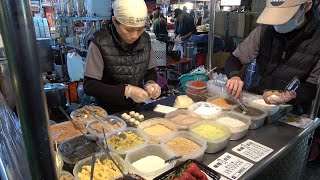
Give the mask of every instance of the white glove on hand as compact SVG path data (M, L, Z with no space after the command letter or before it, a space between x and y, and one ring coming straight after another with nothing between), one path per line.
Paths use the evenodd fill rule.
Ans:
M154 82L155 83L148 83L145 85L145 89L149 95L152 99L157 99L161 94L161 88L158 84Z
M125 88L125 94L126 98L131 98L134 102L139 103L146 102L149 98L149 94L143 89L135 86L129 85L128 84Z
M275 95L269 96L268 95L266 92L263 94L263 97L266 103L269 104L274 104L274 105L287 103L288 102L295 98L296 98L296 92L294 91L283 91L285 92L280 92L278 96Z

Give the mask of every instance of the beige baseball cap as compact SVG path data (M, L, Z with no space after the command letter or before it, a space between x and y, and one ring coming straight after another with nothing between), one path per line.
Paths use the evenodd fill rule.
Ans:
M257 23L271 25L279 25L284 24L290 20L297 12L302 4L306 3L308 1L306 0L267 0L266 3L266 7L262 13L259 17L257 21Z
M112 6L116 20L122 24L123 24L130 27L141 27L145 26L147 19L147 7L144 1L145 0L116 0L113 4Z

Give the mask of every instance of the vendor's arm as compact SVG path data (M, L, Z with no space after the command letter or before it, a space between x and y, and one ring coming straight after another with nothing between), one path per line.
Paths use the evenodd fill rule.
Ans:
M124 95L125 93L125 85L112 85L106 84L101 81L103 75L104 65L103 59L99 50L97 46L93 43L91 43L89 49L87 59L87 63L85 68L84 77L85 75L84 82L84 90L87 95L96 97L98 98L105 103L112 104L118 104L125 101L126 99Z
M226 62L225 67L226 75L227 75L229 79L226 86L227 91L236 99L238 98L243 87L243 81L240 76L240 69L241 69L243 65L248 64L255 58L257 57L259 52L260 42L261 32L262 26L259 26L253 30L249 35L237 48L232 54Z
M303 108L304 112L304 113L308 113L307 111L310 107L311 103L315 97L317 88L317 85L318 79L320 75L320 62L319 60L316 66L312 71L309 76L306 82L305 83L301 83L299 87L296 92L297 92L297 96L295 100L294 99L294 104L297 104Z
M189 39L191 36L192 35L197 33L197 31L193 21L194 20L190 18L189 20L189 18L185 21L187 21L189 32L185 35L181 37L182 42L183 41Z

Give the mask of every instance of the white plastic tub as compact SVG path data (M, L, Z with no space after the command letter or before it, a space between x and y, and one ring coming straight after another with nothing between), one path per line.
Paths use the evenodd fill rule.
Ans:
M218 123L228 127L230 129L231 135L229 139L232 140L238 140L242 138L247 134L249 127L251 124L251 120L248 118L239 114L237 114L233 112L223 112L218 114L212 119ZM233 127L227 124L221 122L221 120L219 123L219 119L223 118L227 118L226 117L232 118L240 121L244 123L244 125L240 127Z
M176 124L179 130L188 130L189 126L198 121L202 120L202 117L199 115L191 111L183 109L178 109L178 110L171 112L165 115L165 118L170 120L171 121ZM182 120L180 121L172 120L175 118L179 116L180 114L180 117L187 117L187 119L192 118L190 122Z
M264 110L256 108L257 107L246 106L249 107L254 108L261 111L262 113L262 115L256 116L251 116L235 111L236 108L238 108L238 107L234 107L232 110L232 112L242 115L250 119L251 121L251 126L250 124L249 129L256 129L262 126L263 126L265 120L268 114Z
M172 122L164 118L153 118L148 120L147 120L143 122L138 125L137 129L144 132L148 137L149 143L158 144L162 143L161 142L161 139L166 136L169 136L174 132L178 130L177 125ZM172 131L161 135L156 135L150 134L146 132L145 133L145 129L157 125L161 125L171 130Z
M108 119L113 118L111 119L116 119L118 124L120 127L117 129L112 130L108 131L109 127L108 129L107 125L112 126L108 121L104 120L104 122L108 125L103 124L103 127L105 131L106 135L107 136L113 132L118 131L120 131L126 128L127 126L127 124L120 118L116 116L110 115L106 117ZM104 137L103 133L91 128L91 124L92 125L96 123L102 123L102 122L98 120L94 120L90 122L86 125L86 127L87 131L91 134L99 138L100 139L104 139Z
M125 160L128 166L129 173L131 173L139 175L143 177L148 180L151 180L161 174L174 167L177 161L173 161L166 166L160 169L150 172L144 172L139 170L132 165L135 162L139 160L148 156L157 156L165 160L172 158L175 154L170 150L166 147L162 145L158 145L152 144L154 145L147 145L138 149L129 152L126 156ZM150 167L154 164L150 163Z
M208 98L206 102L208 102L220 107L221 107L221 109L225 111L229 111L235 107L237 106L236 102L230 98L226 96L216 96ZM223 98L225 99L229 102L233 104L231 105L229 105L229 107L224 106L213 103L211 102L214 100L221 99L219 98Z
M198 161L202 161L204 154L205 150L207 149L207 145L206 141L202 138L194 135L188 132L176 132L171 135L171 136L163 138L162 145L173 151L173 150L165 144L176 138L180 137L185 138L195 143L201 147L199 150L192 152L191 153L182 155L182 158L177 161L183 162L189 159L194 159ZM174 152L175 155L180 156L181 154Z
M280 106L278 105L274 105L266 104L263 99L262 96L253 96L249 98L248 99L248 105L262 110L268 113L268 116L271 116L275 114L280 110Z
M205 139L207 143L207 148L205 152L208 153L215 153L223 149L227 146L229 139L229 138L231 135L229 128L216 122L207 120L203 120L195 123L189 127L189 131L190 133ZM226 135L222 137L214 139L209 139L200 135L195 132L193 132L193 129L204 124L213 125L226 133Z
M204 119L210 119L216 115L218 113L222 111L223 110L219 107L208 102L198 102L188 107L188 110L193 112L199 115ZM199 109L202 109L202 112L199 112Z
M111 138L113 136L118 136L118 132L127 132L131 131L132 132L138 136L144 139L144 142L141 144L131 147L128 148L123 150L118 150L114 147L108 143L108 147L111 151L120 155L124 157L127 153L128 151L138 149L144 146L149 143L148 137L147 137L145 133L140 130L138 130L135 128L126 128L126 129L119 131L114 132L107 136L106 138L107 140Z
M83 180L79 178L78 173L82 171L83 166L89 166L91 169L91 163L92 157L88 157L78 162L75 166L73 170L73 174L75 178L75 180ZM117 163L125 174L129 173L128 172L127 166L124 160L118 155L114 153L110 153L113 158ZM103 152L96 154L96 158L100 160L100 162L101 162L106 159L109 159L107 155ZM115 177L112 179L116 179L123 176L121 175ZM95 166L95 171L97 167L98 166ZM90 176L89 177L90 179Z

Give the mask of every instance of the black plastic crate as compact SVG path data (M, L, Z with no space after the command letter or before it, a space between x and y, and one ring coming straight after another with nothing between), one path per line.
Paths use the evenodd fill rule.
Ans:
M208 176L212 178L214 180L219 180L221 177L221 175L207 166L197 161L193 160L188 160L178 166L175 167L170 170L167 171L153 179L156 180L165 180L169 179L169 177L175 174L176 174L183 168L188 164L193 162L198 166L200 170Z

